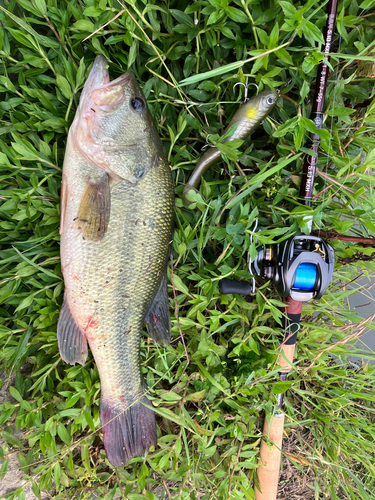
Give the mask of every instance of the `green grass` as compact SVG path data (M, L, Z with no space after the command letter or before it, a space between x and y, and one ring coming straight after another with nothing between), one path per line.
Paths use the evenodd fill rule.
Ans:
M286 383L278 383L276 359L279 296L268 282L259 288L255 299L220 295L217 283L221 277L251 278L247 270L247 251L254 255L255 243L251 244L253 220L259 217L259 242L277 241L305 228L302 214L314 214L314 228L370 238L375 230L375 198L373 189L375 102L373 98L375 29L374 0L340 2L326 101L325 127L321 132L320 174L316 180L314 200L312 210L295 203L308 134L310 106L322 41L326 2L218 0L155 2L98 0L79 1L5 0L0 12L0 302L0 367L16 380L10 392L17 402L2 404L0 414L1 431L6 443L0 450L4 475L11 446L18 451L19 462L37 495L44 488L55 499L85 499L94 491L104 500L110 500L116 493L131 500L157 499L157 484L180 499L252 499L264 413L272 414L277 392L286 392L287 432L298 439L301 461L294 462L301 476L314 469L315 481L308 480L316 498L366 500L373 497L375 471L373 367L365 362L355 367L346 360L355 349L348 339L354 340L364 331L359 314L348 310L349 284L361 273L374 276L373 247L332 239L337 259L333 283L321 301L305 303L295 368ZM169 289L173 331L173 345L163 350L145 338L141 361L158 417L159 445L144 458L135 458L124 468L110 467L102 445L98 407L100 388L97 369L91 355L85 366L68 367L59 358L55 329L64 293L59 256L59 209L62 168L66 138L90 67L97 53L107 56L112 80L131 67L143 87L171 165L176 187L176 220L173 257L176 306L171 281ZM183 207L182 190L200 154L208 133L220 135L242 100L233 84L246 79L260 87L277 87L292 78L274 111L253 136L231 154L241 162L224 161L206 173L200 189L206 200L190 212ZM8 495L8 499L25 498L21 489ZM22 442L14 433L14 425L25 432ZM180 340L180 326L188 353Z

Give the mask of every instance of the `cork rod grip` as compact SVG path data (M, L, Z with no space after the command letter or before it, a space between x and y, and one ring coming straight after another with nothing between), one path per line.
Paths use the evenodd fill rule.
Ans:
M271 422L265 420L263 432L269 439L272 443L267 444L266 440L262 440L260 448L260 463L257 470L260 488L262 490L255 489L255 496L256 500L276 500L279 478L282 442L285 416L281 413L273 415Z
M277 495L282 447L282 442L285 416L282 412L278 410L269 422L265 419L263 433L271 441L272 445L268 444L265 440L261 440L260 453L260 462L257 471L259 482L259 489L255 488L255 496L256 500L276 500ZM280 372L285 374L289 372L292 366L302 309L302 303L295 301L289 297L285 301L285 307L282 312L284 313L283 320L283 340L281 348L284 356L279 356L278 363L280 367ZM281 398L280 405L283 403Z
M280 353L278 363L281 369L280 372L285 373L289 373L292 367L294 355L296 344L291 344L293 345L283 345L281 349L283 353L283 357Z

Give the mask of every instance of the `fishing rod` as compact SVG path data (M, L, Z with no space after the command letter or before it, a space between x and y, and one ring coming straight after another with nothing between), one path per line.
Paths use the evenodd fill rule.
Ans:
M280 369L280 380L285 381L292 367L303 302L322 297L332 278L334 267L334 252L331 246L320 237L308 235L293 236L279 244L268 245L264 248L259 248L257 258L249 263L250 274L273 281L284 300L282 323L282 334L281 351L278 361ZM276 500L279 476L285 415L282 410L283 394L277 396L277 407L270 421L265 418L263 433L267 440L262 440L260 448L260 461L257 471L259 484L255 489L256 500ZM311 115L317 129L322 128L324 104L328 77L328 66L337 12L338 0L330 0L327 6L327 20L324 33L324 58L318 68L315 92ZM300 198L305 206L311 207L320 141L319 135L313 132L310 136L310 153L305 157L300 192ZM236 293L245 295L255 292L254 279L252 284L226 279L220 281L220 289L223 294ZM312 227L312 215L305 217L310 234ZM269 447L268 440L273 444Z

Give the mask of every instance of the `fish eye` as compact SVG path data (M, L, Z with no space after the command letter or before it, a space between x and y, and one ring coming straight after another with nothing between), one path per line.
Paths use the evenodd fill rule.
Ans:
M267 104L272 105L270 104L274 104L275 101L273 97L269 97L268 99L267 97Z
M142 112L144 110L145 106L145 104L142 98L138 97L132 97L130 100L130 106L132 110L138 113Z

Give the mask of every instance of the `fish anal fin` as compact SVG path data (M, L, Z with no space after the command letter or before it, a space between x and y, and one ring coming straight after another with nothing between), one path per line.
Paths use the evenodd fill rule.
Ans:
M66 363L74 365L76 362L84 366L88 354L87 341L84 333L75 321L71 314L67 300L65 298L59 317L57 328L57 336L59 349L61 357Z
M106 172L99 181L95 183L88 179L88 181L79 206L77 215L74 220L74 227L79 230L82 236L85 240L98 241L103 239L107 231L110 218L111 201L109 176Z
M148 398L145 395L125 405L117 405L113 402L102 397L100 401L100 418L102 426L104 444L109 462L114 466L119 466L124 465L132 458L136 456L143 456L145 451L148 450L151 445L156 446L157 440L155 415L153 410L145 406L143 403L150 405Z
M165 273L160 284L159 288L149 309L146 315L145 320L149 335L154 341L163 346L170 344L171 330L171 323L169 309L169 305L167 289L167 274Z

